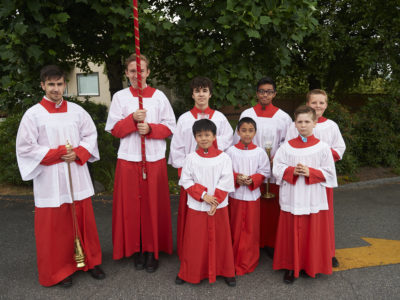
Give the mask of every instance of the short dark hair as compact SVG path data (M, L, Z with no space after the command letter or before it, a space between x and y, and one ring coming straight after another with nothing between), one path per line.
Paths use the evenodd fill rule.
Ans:
M264 77L260 79L257 84L257 89L255 90L258 90L261 85L267 84L271 84L273 87L274 91L276 91L276 86L275 82L272 78L268 77Z
M56 65L47 65L43 67L40 72L40 79L43 83L47 80L54 79L59 80L57 79L63 78L65 82L65 76L64 71L60 69L61 68Z
M311 107L305 105L301 105L295 110L294 115L295 122L298 116L298 115L303 114L311 114L312 116L312 120L315 121L317 120L316 111Z
M210 92L210 94L212 94L213 86L213 84L211 80L207 77L198 76L198 77L193 78L190 84L191 91L193 94L194 89L199 88L208 88Z
M240 119L237 126L237 130L239 130L241 126L245 123L250 124L252 124L255 130L256 131L257 131L257 127L256 123L252 118L248 117L244 117Z
M194 136L198 133L205 131L211 131L215 137L217 129L215 123L208 119L201 119L196 121L195 121L193 125L192 130Z

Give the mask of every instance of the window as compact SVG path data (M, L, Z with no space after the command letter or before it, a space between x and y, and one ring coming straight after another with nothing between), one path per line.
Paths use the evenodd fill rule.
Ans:
M78 96L98 96L100 95L99 90L99 78L98 73L92 73L90 74L77 74L77 76Z

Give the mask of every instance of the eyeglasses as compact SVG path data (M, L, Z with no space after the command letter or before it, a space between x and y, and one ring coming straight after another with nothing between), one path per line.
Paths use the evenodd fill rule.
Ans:
M268 90L258 89L257 92L258 94L262 95L266 94L269 95L269 96L274 94L276 92L273 90Z

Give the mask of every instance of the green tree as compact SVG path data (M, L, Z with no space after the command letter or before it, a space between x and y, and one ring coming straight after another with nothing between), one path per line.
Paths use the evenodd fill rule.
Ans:
M310 89L322 87L330 92L342 93L359 84L360 80L367 83L377 78L382 78L389 82L398 82L400 78L400 58L398 54L400 50L400 3L396 0L379 1L375 0L368 1L360 0L319 0L317 8L318 12L315 16L319 22L318 29L304 39L293 52L295 64L292 70L296 76L308 79Z
M209 76L218 87L215 92L216 104L229 103L239 105L247 102L253 93L253 83L264 74L283 75L291 68L291 49L314 29L317 23L313 15L316 2L308 0L275 0L178 1L148 0L139 2L142 52L151 57L153 75L158 81L176 89L180 95L185 95L188 80L197 75ZM53 3L36 0L24 1L20 0L14 1L0 0L0 62L2 66L0 73L0 85L1 109L8 110L30 106L41 92L38 86L38 73L43 64L56 63L68 68L75 64L85 69L89 61L105 63L110 83L111 94L122 87L123 60L134 48L132 8L132 2L125 0L66 0Z

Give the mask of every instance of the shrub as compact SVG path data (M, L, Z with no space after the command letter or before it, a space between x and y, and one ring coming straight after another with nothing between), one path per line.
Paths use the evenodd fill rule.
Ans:
M400 165L400 104L396 98L388 96L383 96L379 98L369 99L359 112L358 115L359 120L354 130L354 134L358 136L359 142L355 150L361 164L371 166L378 166L395 167Z
M355 173L359 165L358 159L355 151L359 142L359 138L354 133L354 127L358 120L356 116L351 114L348 108L339 103L335 101L330 101L327 109L324 116L336 122L339 127L346 145L346 150L344 154L343 159L337 162L336 165L337 173L340 175L346 174L350 175Z

